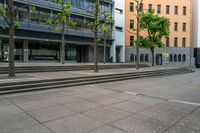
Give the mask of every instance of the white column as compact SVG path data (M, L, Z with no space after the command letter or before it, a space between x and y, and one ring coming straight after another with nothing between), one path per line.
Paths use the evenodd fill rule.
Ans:
M29 58L28 59L29 53L28 44L28 40L24 40L23 43L23 62L28 62Z

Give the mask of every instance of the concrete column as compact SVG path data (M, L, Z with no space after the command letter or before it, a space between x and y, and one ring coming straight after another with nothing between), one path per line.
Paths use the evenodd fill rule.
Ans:
M110 49L110 54L111 52L110 57L112 57L114 59L111 61L116 62L116 48L114 44L113 44Z
M124 63L125 61L125 46L122 46L120 49L120 62Z
M29 55L28 42L28 40L24 40L23 43L23 62L28 62L29 58L28 59Z

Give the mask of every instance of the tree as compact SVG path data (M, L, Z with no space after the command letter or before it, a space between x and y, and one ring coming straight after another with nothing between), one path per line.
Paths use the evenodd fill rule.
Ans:
M61 11L57 14L57 18L54 21L50 19L47 20L47 23L48 25L52 25L55 26L53 25L54 23L56 27L56 31L60 33L61 33L62 37L61 38L61 47L60 62L63 64L65 64L65 29L67 28L66 26L74 27L77 24L72 20L70 18L70 10L69 10L71 7L71 3L69 2L65 2L65 0L56 0L56 3L60 5L61 7Z
M162 42L162 38L167 37L168 37L170 33L169 29L170 25L170 20L168 18L164 17L162 17L154 13L154 11L149 11L151 12L144 12L140 13L139 17L140 21L140 26L141 30L144 30L147 34L147 36L139 37L139 41L140 47L147 48L151 50L152 56L152 66L154 66L154 51L155 47L161 48L164 47L164 43Z
M4 29L7 29L8 27L9 35L9 73L9 77L15 77L15 65L14 48L14 44L15 40L14 39L15 29L17 29L21 26L20 25L19 23L15 21L14 10L13 4L13 0L6 0L7 7L8 8L0 7L0 17L1 15L6 23L6 26L1 27ZM27 5L27 6L30 10L34 11L36 10L35 6L31 5Z
M103 62L105 65L106 61L106 39L107 33L111 32L112 31L112 27L111 29L109 24L113 21L112 20L110 13L107 11L106 10L103 14L103 20L104 22L101 27L101 30L104 35L104 57Z
M16 27L20 26L16 23L15 24L14 17L14 13L13 0L6 0L7 7L6 9L2 7L0 7L0 15L1 15L8 26L9 30L9 77L15 77L15 67L14 60L15 62L14 55L14 35L15 27Z

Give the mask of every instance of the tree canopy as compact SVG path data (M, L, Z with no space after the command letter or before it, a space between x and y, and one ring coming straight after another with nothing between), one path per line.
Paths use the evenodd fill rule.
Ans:
M162 17L156 14L152 11L150 12L141 12L139 16L140 22L140 30L146 32L147 34L147 36L141 36L139 37L139 41L140 47L151 49L152 49L156 47L162 48L166 45L162 42L162 38L164 37L168 37L170 33L169 29L170 25L170 20L168 18L164 17Z

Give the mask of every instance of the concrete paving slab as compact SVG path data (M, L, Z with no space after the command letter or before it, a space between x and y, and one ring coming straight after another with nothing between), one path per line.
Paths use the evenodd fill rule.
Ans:
M12 103L8 100L4 98L0 98L0 106L11 105Z
M129 100L132 102L135 102L140 103L151 106L159 104L164 102L164 100L150 98L142 96L143 97L138 97L134 99Z
M189 128L182 126L177 125L171 128L167 131L164 133L199 133L199 132Z
M109 126L105 126L105 127L100 128L90 132L88 133L127 133L119 129Z
M64 118L49 122L45 123L45 124L48 128L52 130L56 133L85 133L95 129L99 128L103 126L103 124L95 120L80 114L76 115Z
M60 118L68 116L75 114L77 113L71 110L72 109L65 108L61 106L55 105L57 106L53 106L46 108L38 109L30 111L28 111L29 115L30 115L42 123L48 121L54 120Z
M110 96L97 96L99 97L88 98L89 101L99 104L104 105L110 105L116 103L118 103L124 101L116 98L114 98Z
M112 97L123 100L132 100L136 98L138 98L138 96L128 94L124 93L116 93L118 94L109 95Z
M142 116L141 116L133 115L135 116L127 117L125 118L120 120L113 123L112 124L113 126L126 131L129 133L161 133L165 130L170 127L170 124L166 122L159 120L155 119Z
M22 129L28 127L33 126L39 124L39 123L25 113L16 113L18 114L14 114L7 116L1 116L0 119L0 132L3 133L7 133L14 132L14 131Z
M123 102L122 102L111 105L111 107L122 110L127 112L134 113L141 111L149 107L149 105L144 104L135 102L125 101Z
M46 127L42 125L35 125L37 126L33 126L25 128L21 130L16 130L11 133L54 133Z
M23 112L21 109L14 105L13 104L9 104L9 105L0 106L0 117L3 116L5 116L18 113Z
M63 96L50 99L48 100L51 101L53 103L60 104L64 104L71 103L79 101L82 101L80 98L72 96L66 95L67 96Z
M196 131L200 132L200 117L195 116L197 115L192 114L190 115L189 115L179 122L177 125L184 127L186 127L190 129L192 129Z
M17 105L24 110L28 111L29 110L34 110L42 108L45 108L56 105L56 104L48 100L42 100L40 101L36 101L28 102L16 103L16 105Z
M173 124L182 119L187 115L187 113L181 112L171 109L164 108L161 106L154 106L148 109L144 109L146 110L139 112L139 114L145 116L160 120L161 120L171 123L169 124Z
M94 119L102 122L103 123L107 124L113 122L126 116L130 115L131 114L123 111L122 111L109 107L101 107L103 108L99 108L89 111L85 112L84 115L86 115Z
M103 106L92 102L91 102L84 100L82 101L81 101L70 103L63 105L63 106L71 109L77 112L78 113L83 113L90 110Z

